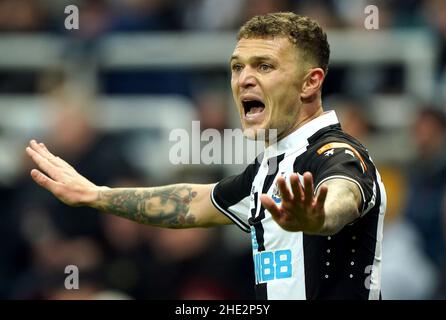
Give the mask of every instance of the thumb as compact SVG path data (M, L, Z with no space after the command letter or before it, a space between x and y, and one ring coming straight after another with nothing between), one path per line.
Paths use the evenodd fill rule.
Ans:
M273 217L274 218L278 219L281 215L280 209L276 204L272 198L266 194L262 194L260 197L261 204L265 207L264 208L268 210Z
M32 169L30 174L31 174L32 179L39 185L43 187L53 193L54 193L55 189L57 183L53 180L40 171L36 169Z

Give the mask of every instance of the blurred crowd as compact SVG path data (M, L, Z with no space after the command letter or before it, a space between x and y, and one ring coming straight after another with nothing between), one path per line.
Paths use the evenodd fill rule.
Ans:
M206 298L210 299L249 298L251 293L249 277L249 250L232 249L221 244L222 238L221 230L170 230L147 227L112 215L102 214L87 208L71 208L57 201L47 192L37 187L29 178L30 161L23 157L23 170L11 185L1 185L1 209L0 292L1 298L26 299L97 299L102 298L169 299L183 299ZM51 120L45 135L45 142L52 150L74 166L78 171L99 185L118 186L145 186L154 184L147 176L129 163L125 155L121 135L102 132L93 127L90 122L89 102L71 98L62 82L45 93L51 101ZM80 290L65 290L64 280L67 275L63 272L68 264L79 267ZM223 178L219 172L207 172L204 179L199 170L195 170L196 179L201 182L210 182ZM177 173L184 177L188 173Z
M84 208L69 208L35 185L29 176L31 165L24 153L16 161L19 171L12 179L5 179L0 155L0 298L17 299L254 299L252 261L249 238L234 227L191 230L168 230L138 225L121 218ZM348 68L330 68L323 95L337 111L345 130L376 152L389 200L384 233L382 288L384 299L446 299L446 114L446 102L437 96L428 101L409 96L416 108L410 121L401 131L409 142L408 146L392 145L393 149L409 147L412 152L402 161L380 161L379 148L373 148L376 137L385 137L388 130L375 123L369 99L373 93L399 94L402 69L391 67L381 71L385 75L377 79L359 81ZM83 45L83 59L94 54L94 40L115 32L133 32L234 31L252 15L281 11L292 11L315 18L326 28L344 30L363 29L365 7L372 3L379 7L380 29L427 29L438 43L435 65L435 81L446 83L446 0L191 0L0 0L0 37L22 33L47 33L74 38ZM67 80L66 70L53 69L36 72L0 68L0 95L23 94L44 96L51 116L41 137L49 148L98 185L119 186L150 186L175 182L212 183L222 178L229 172L223 167L182 166L173 178L162 180L134 165L128 151L130 137L127 133L102 130L92 124L97 116L92 108L97 95L130 94L179 94L188 97L196 107L202 130L231 128L228 70L197 72L193 70L134 70L123 72L105 72L99 75L99 87L92 93ZM79 5L81 29L73 33L64 29L64 7L70 4ZM66 290L64 285L66 265L77 265L80 272L80 290ZM0 124L0 146L2 142L3 129Z
M206 30L214 29L221 30L235 30L245 21L253 15L279 11L293 11L316 18L324 27L333 28L348 28L358 26L363 26L364 18L360 13L364 13L364 8L369 5L376 5L380 11L380 26L387 28L419 26L425 24L430 24L439 32L444 34L445 30L444 14L442 10L444 3L440 0L376 0L370 1L360 0L356 1L352 0L275 0L193 0L189 1L173 0L31 0L1 0L0 5L0 30L4 32L13 31L39 31L62 32L64 24L59 23L65 19L64 7L68 5L77 5L82 13L81 22L83 35L94 36L104 33L116 31L154 31L165 30L174 31L195 29Z

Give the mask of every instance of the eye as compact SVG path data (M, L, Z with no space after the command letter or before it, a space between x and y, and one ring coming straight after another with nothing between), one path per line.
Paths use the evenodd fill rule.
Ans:
M263 63L259 65L259 69L263 72L267 72L273 69L273 67L269 64Z
M232 71L235 72L240 72L243 68L241 64L235 63L237 64L233 64L231 67Z

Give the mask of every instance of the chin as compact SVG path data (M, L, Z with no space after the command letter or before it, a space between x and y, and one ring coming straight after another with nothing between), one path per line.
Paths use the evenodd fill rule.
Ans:
M243 131L243 135L249 140L257 140L257 136L256 131L255 129L247 128L249 129L244 129Z
M244 127L243 132L244 135L247 139L252 140L261 141L265 141L266 136L267 138L268 131L266 128L259 126L253 126L251 127Z

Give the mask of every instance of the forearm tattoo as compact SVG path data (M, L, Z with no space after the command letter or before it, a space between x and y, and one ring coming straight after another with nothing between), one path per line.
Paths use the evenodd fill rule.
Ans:
M129 188L115 189L100 191L98 195L98 209L110 213L135 221L139 223L174 228L185 228L195 226L196 220L194 216L190 211L190 204L193 198L197 197L197 192L187 185L173 185L171 186L150 188L144 189L133 189Z

